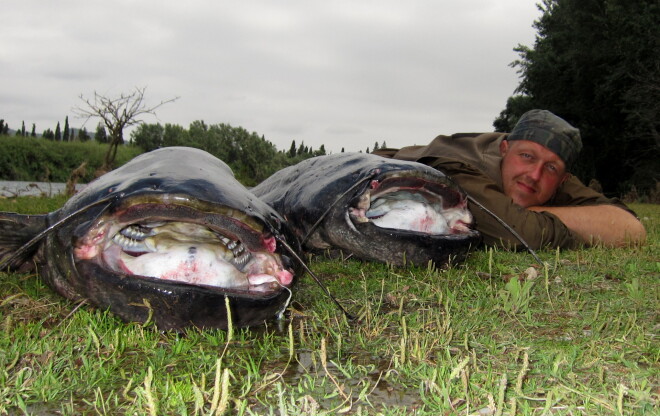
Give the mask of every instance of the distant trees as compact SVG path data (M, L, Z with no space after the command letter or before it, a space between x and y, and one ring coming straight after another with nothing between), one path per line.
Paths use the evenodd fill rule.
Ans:
M100 143L108 143L108 138L107 133L104 126L102 122L99 122L96 129L94 137L94 140Z
M73 141L75 138L75 133L74 129L71 129L69 125L68 116L66 116L65 120L64 128L63 132L58 121L55 131L49 128L42 132L41 137L49 140L66 141ZM36 124L32 122L32 126L30 132L27 131L25 121L22 121L21 128L15 131L15 135L21 137L38 137L36 130ZM8 124L4 122L4 119L0 119L0 135L9 135L9 128ZM86 139L89 139L88 134Z
M313 148L306 146L303 141L300 146L296 147L296 141L293 139L291 145L289 149L286 153L286 156L292 161L297 160L291 163L296 163L301 160L311 157L319 156L327 154L325 147L323 143L316 152Z
M18 129L15 134L17 136L25 137L26 136L26 132L25 123L26 122L22 121L22 125L21 129Z
M58 121L54 135L54 140L58 142L62 141L62 136L61 131L60 124Z
M293 139L288 150L280 151L262 135L223 123L210 125L201 120L192 122L188 128L172 124L155 124L137 123L137 118L123 118L139 125L131 133L130 142L147 152L161 147L176 146L188 146L203 149L229 164L239 180L247 185L256 185L279 169L295 164L305 159L328 154L323 144L316 150L302 142L298 144ZM77 115L86 114L90 117L101 117L97 115L90 115L94 109L100 111L109 110L112 114L106 115L112 122L122 106L130 105L128 112L137 115L149 113L169 100L153 107L148 108L142 104L142 89L130 95L123 95L116 101L96 95L97 102L83 99L91 108L76 109ZM80 129L72 128L66 115L63 130L59 121L54 130L46 128L41 135L44 139L61 142L83 142L93 139L84 127ZM111 151L113 140L119 146L118 137L123 141L123 135L113 136L103 118L97 125L93 135L95 142L109 145L104 162L109 162L108 156ZM4 120L0 120L0 132L7 131L8 127ZM104 163L95 174L108 170L108 164ZM36 125L32 124L31 136L36 137ZM114 125L115 131L118 135L118 125ZM20 129L18 135L24 134ZM376 141L375 149L379 147Z
M385 141L384 140L380 146L377 140L374 144L373 149L371 152L369 147L366 148L366 153L371 153L376 151L380 149L385 149L387 146ZM343 148L342 151L343 153Z
M65 121L65 123L63 133L62 140L66 142L70 141L70 129L69 125L68 116L66 116Z
M639 189L650 189L660 178L660 9L656 0L543 0L539 7L543 15L533 24L538 31L534 47L519 45L514 49L521 58L511 64L517 68L522 78L515 95L507 100L506 107L493 123L497 131L509 131L522 113L532 108L543 108L552 111L580 129L585 146L576 173L585 181L597 177L606 192L622 191L633 184Z
M109 147L105 158L105 162L101 170L108 170L112 169L119 145L124 143L123 134L123 130L127 127L142 123L141 117L148 114L155 115L155 110L167 103L175 101L178 97L161 102L153 106L147 106L144 100L146 87L140 88L136 87L135 90L129 93L122 93L117 97L107 97L94 92L94 97L90 99L86 98L81 94L79 98L86 104L73 109L78 116L87 120L97 117L99 117L109 132Z
M231 166L237 176L240 176L248 185L255 185L273 172L273 167L277 165L278 152L274 145L255 133L248 133L245 129L224 124L219 124L208 126L202 121L194 121L187 130L177 125L166 124L164 127L159 124L140 124L131 134L131 141L146 151L168 146L192 146L205 150L226 162Z
M68 115L65 120L65 126L63 131L61 130L59 121L54 131L49 128L43 131L40 136L43 138L51 140L66 141L71 141L76 140L76 134L75 129L69 128ZM20 129L16 130L15 135L22 137L38 137L36 130L36 124L32 123L31 129L29 133L26 129L24 121ZM0 134L9 134L9 126L2 120L0 120ZM77 139L84 138L81 140L89 140L89 136L86 131L81 137L80 133L81 129L78 129L78 134Z
M182 127L178 125L166 124L163 133L162 147L171 146L185 146L189 145L190 141L190 135L189 131Z
M45 129L42 134L42 138L43 138L50 140L54 140L55 136L54 132L50 129Z
M282 168L296 163L306 158L327 154L324 145L315 151L301 143L298 147L293 140L289 151L278 151L274 144L254 132L250 133L246 129L225 124L208 125L202 121L195 121L186 129L177 125L167 124L163 126L159 124L140 124L131 134L131 142L147 151L166 146L191 146L205 150L229 164L238 178L247 185L256 185L276 171Z
M164 137L164 127L160 124L149 124L143 123L134 130L131 134L131 142L140 147L146 152L157 149L162 146Z
M77 135L77 140L81 142L85 142L90 140L90 137L86 129L87 128L82 127L84 128L79 129Z

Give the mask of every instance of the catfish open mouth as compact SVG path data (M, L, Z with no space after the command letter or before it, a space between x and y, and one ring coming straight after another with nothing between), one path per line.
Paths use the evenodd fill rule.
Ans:
M154 204L133 205L124 212L104 216L81 237L75 242L74 256L77 261L90 260L115 273L137 277L148 277L188 284L226 289L262 292L276 291L292 283L293 275L287 268L289 259L276 253L277 243L275 237L261 230L257 222L244 215L231 210L223 214L200 212L187 207L166 207ZM177 215L166 216L167 211Z
M473 217L467 207L467 199L462 193L443 184L426 180L420 177L408 176L393 176L381 180L372 180L368 189L358 197L349 209L350 217L357 223L371 223L376 226L382 228L403 230L432 235L440 235L472 233Z

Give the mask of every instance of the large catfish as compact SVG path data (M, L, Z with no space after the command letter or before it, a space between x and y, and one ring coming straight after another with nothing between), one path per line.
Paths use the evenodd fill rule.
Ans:
M470 248L479 241L479 233L471 228L473 221L464 192L442 172L419 163L388 159L371 154L355 153L341 153L308 159L277 172L251 191L281 214L308 251L338 249L361 258L397 265L412 264L426 266L430 261L439 267L464 258Z
M220 160L201 150L182 147L169 147L141 155L121 167L93 181L57 211L43 215L0 214L0 269L27 270L35 265L47 284L60 294L75 301L84 300L101 308L107 308L125 320L143 322L151 319L160 329L179 329L189 326L226 328L228 324L226 297L234 326L251 326L271 318L283 310L290 297L294 274L290 260L283 253L283 246L290 247L294 240L280 216L236 181L230 168Z

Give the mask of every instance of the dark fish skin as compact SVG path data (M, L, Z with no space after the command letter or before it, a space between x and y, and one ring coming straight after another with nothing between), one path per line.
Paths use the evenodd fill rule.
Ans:
M236 327L252 326L272 318L286 306L291 293L288 288L274 287L259 292L240 287L230 289L120 273L90 259L80 259L75 248L95 226L111 221L126 223L145 221L155 222L168 220L203 225L241 242L247 248L259 247L267 236L278 235L295 248L295 240L279 215L236 181L229 167L220 160L201 150L182 147L169 147L142 154L120 168L98 178L73 197L59 210L40 216L0 213L0 263L5 262L16 249L47 227L83 208L110 196L110 203L93 206L48 234L30 251L9 265L15 270L26 270L35 264L44 281L57 292L74 301L85 300L102 309L106 308L126 321L153 322L162 330L178 330L191 326L210 328L228 328L228 319L225 298L229 299L232 323ZM269 238L273 256L281 255L283 248L280 240L272 247L274 239ZM281 263L296 277L298 270L293 271L284 255Z
M412 264L426 266L430 261L439 267L464 259L470 248L478 243L480 236L478 232L471 229L453 233L431 235L413 231L378 227L370 222L355 222L348 213L350 207L355 207L362 195L370 189L386 188L390 185L405 188L425 187L433 190L442 196L444 208L466 207L466 194L442 172L422 164L383 158L372 154L354 153L341 153L308 159L279 171L251 190L256 195L279 212L302 242L305 249L311 251L338 249L364 259L399 265ZM327 215L319 225L315 225L328 209Z

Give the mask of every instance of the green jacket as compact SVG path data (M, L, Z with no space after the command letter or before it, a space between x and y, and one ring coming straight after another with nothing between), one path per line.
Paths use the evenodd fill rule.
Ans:
M399 149L381 149L373 153L386 157L418 162L434 167L448 175L471 196L494 213L510 226L534 249L545 247L575 248L588 243L572 232L555 215L545 212L541 213L530 211L516 204L503 192L500 165L501 159L499 148L500 142L508 133L460 133L449 136L439 135L430 144L423 146L410 146ZM544 205L549 206L581 206L605 204L613 204L631 212L623 203L616 199L610 199L586 186L577 178L571 175L569 179L562 184L554 196ZM488 245L499 245L509 248L522 246L519 241L494 218L476 205L470 202L470 209L475 218L477 228L482 234L484 243Z

